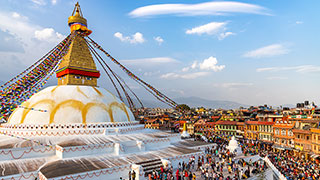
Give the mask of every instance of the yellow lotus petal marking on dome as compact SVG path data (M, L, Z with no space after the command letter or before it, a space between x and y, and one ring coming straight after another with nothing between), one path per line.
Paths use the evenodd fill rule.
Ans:
M89 98L80 88L78 85L77 88L76 88L78 92L87 98Z
M9 124L14 113L17 113L15 112L19 110L18 109L17 107L9 117L8 120L8 122ZM29 106L30 103L28 102L23 102L21 105L26 107ZM26 109L23 110L23 111L24 112ZM20 121L21 121L21 120L20 119Z
M87 103L84 108L82 112L83 123L86 124L86 117L89 110L90 109L95 106L101 107L103 109L107 112L108 112L109 116L111 122L115 122L114 121L112 114L112 112L110 115L109 110L109 109L106 105L102 103L90 102L91 103Z
M42 104L48 104L50 106L50 110L47 111L50 111L55 105L55 101L50 99L45 99L41 100L31 105L29 106L31 107L28 107L29 103L30 102L26 102L26 104L24 106L29 108L30 109L24 109L22 114L20 124L24 123L24 121L27 115L31 110L30 108L33 108L37 105ZM40 111L39 113L41 113Z
M130 120L129 115L125 105L126 104L122 103L121 104L117 102L113 102L108 105L109 107L109 111L108 109L109 115L110 113L113 120L113 116L112 107L115 106L119 108L126 113L126 115L129 122Z
M93 88L97 93L98 94L101 96L103 96L103 95L97 88L93 87Z
M51 91L51 93L54 93L55 91L59 86L54 87Z
M57 111L62 107L67 107L69 106L74 108L80 110L80 112L82 112L84 107L84 105L81 101L70 99L68 100L66 100L61 102L54 107L50 115L50 120L49 124L53 123L54 122L54 118Z

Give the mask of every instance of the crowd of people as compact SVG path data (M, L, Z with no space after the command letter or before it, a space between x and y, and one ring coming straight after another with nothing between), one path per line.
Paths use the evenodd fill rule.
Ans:
M316 180L320 179L320 164L314 160L309 158L307 159L304 157L295 156L293 152L288 150L279 150L276 152L272 151L271 148L266 148L266 146L262 145L257 142L249 141L243 141L241 144L244 154L249 154L251 155L258 154L262 157L268 156L269 159L272 163L281 173L281 174L285 176L287 180Z
M153 170L152 172L148 174L146 178L149 180L196 180L200 179L209 180L235 180L246 179L256 174L264 171L267 167L264 161L260 161L252 162L251 159L248 163L243 159L235 159L235 154L231 153L227 148L228 141L226 140L220 141L218 146L212 146L210 149L209 147L205 149L205 155L198 157L192 157L186 162L183 161L179 163L177 167L172 167L171 165L167 167L161 167L157 170ZM129 178L130 180L134 180L133 178Z
M229 142L227 138L211 138L212 142L219 144L216 146L212 146L212 148L207 148L204 155L199 157L191 157L188 162L180 162L177 167L162 167L158 170L153 170L146 178L149 180L196 180L200 179L209 180L235 180L246 179L263 172L268 168L265 161L259 160L252 162L251 159L247 162L242 158L235 158L235 154L231 153L226 147ZM248 156L260 155L260 157L268 156L269 159L280 172L289 180L315 180L320 179L320 165L314 161L303 158L299 158L298 156L294 156L291 152L285 151L274 152L265 145L261 145L260 142L243 140L244 141L240 141L240 146L245 157ZM129 180L134 180L134 178L130 176Z

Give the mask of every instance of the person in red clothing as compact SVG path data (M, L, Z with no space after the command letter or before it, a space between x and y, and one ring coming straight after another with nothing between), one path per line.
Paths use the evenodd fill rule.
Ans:
M180 174L179 169L177 169L176 174L176 179L179 180L180 180Z
M184 180L188 180L188 178L189 176L187 171L185 170L184 176Z

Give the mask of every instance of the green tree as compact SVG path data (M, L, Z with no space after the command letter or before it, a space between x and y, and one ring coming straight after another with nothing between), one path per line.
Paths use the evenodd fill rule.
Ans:
M185 112L190 111L190 107L186 104L180 104L175 108L178 110Z

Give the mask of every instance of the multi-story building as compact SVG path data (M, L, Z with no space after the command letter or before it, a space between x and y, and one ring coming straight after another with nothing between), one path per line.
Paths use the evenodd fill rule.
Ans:
M298 150L296 154L302 157L308 158L310 156L312 149L312 144L311 142L312 134L310 130L313 124L316 123L315 121L306 116L289 116L288 120L290 121L294 121L295 123L293 130L294 136L295 136L294 141L294 145L296 150Z
M214 135L215 133L215 122L206 122L205 129L206 132L208 136Z
M197 135L204 135L205 131L205 126L206 124L204 119L202 119L198 120L195 124L194 122L194 134Z
M312 156L313 158L318 157L319 157L320 153L320 131L319 127L315 127L317 128L311 128L312 138L311 142L312 146L312 150L313 154Z
M234 121L224 121L220 120L215 123L215 128L218 133L218 134L225 135L229 135L236 136L237 132L237 127L236 123L238 122Z
M145 121L145 128L152 129L159 129L160 125L160 120L158 119L149 119Z
M293 122L288 120L286 117L282 119L284 120L278 120L274 123L273 127L274 149L287 150L292 150L294 147L294 139L295 137L292 130L294 126Z
M245 138L251 140L258 140L259 134L258 125L258 121L246 121L245 124L246 125L245 132Z
M186 122L186 125L187 131L190 135L194 135L194 122L193 121L190 121Z
M273 142L273 128L274 122L272 121L258 121L257 124L258 124L259 140L264 143L268 144L272 144Z
M239 139L243 139L245 136L245 123L243 122L236 122L236 135L235 137Z

